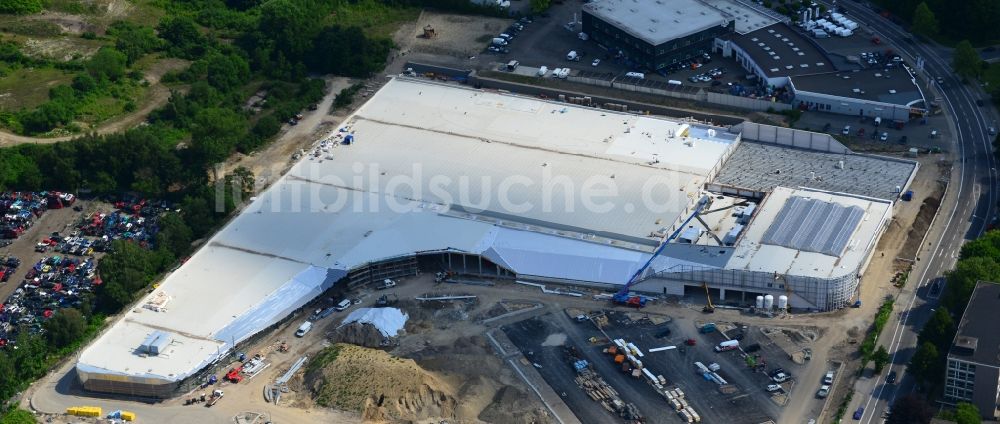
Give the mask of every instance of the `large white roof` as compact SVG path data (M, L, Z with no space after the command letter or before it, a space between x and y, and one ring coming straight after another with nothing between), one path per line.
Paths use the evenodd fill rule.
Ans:
M661 222L669 223L688 207L687 190L694 191L735 143L734 135L671 121L638 117L516 97L396 79L388 84L351 119L355 143L304 159L257 198L192 257L81 354L77 368L88 376L101 374L138 381L179 381L217 359L235 344L273 324L325 291L351 269L371 262L424 252L452 251L480 254L518 273L571 281L623 284L650 255L648 247L614 237L642 239ZM634 212L614 214L559 209L520 212L506 210L501 203L488 203L476 214L475 189L469 202L458 187L437 190L413 172L415 165L428 177L468 178L476 186L491 189L513 174L529 182L509 187L510 200L538 204L558 191L544 191L540 182L548 170L574 184L598 174L624 189L611 200L621 210L626 202L636 202ZM171 342L159 356L145 356L138 348L153 331L167 332ZM643 209L638 188L649 179L661 183L653 199L668 206L661 212ZM149 300L170 298L157 312L140 306ZM404 174L420 182L397 187L393 178Z
M636 116L410 80L392 80L347 122L355 142L348 146L319 148L264 192L142 301L170 299L158 312L140 307L131 311L82 352L77 365L82 375L139 381L175 382L193 374L246 338L270 326L331 287L351 269L373 262L427 252L460 252L478 254L519 275L585 283L623 284L651 257L648 232L666 228L690 214L693 199L689 200L737 141L733 135L673 121ZM888 202L778 188L763 205L755 221L768 222L792 194L863 207L867 213L842 258L759 244L766 225L750 225L729 262L723 254L704 259L697 246L688 246L656 261L654 269L706 266L814 274L836 274L844 261L858 261L863 243L872 242L879 221L886 219ZM507 189L512 201L538 204L559 195L539 188L547 170L573 184L597 175L620 186L619 194L608 199L616 213L564 209L513 211L498 202L488 202L476 213L475 189L465 200L461 188L429 182L433 176L462 179L488 189L500 187L511 174L522 179ZM141 355L137 348L154 330L169 333L171 342L158 357ZM652 195L663 197L664 211L647 210L638 189L648 180L661 182ZM408 186L392 182L405 175L419 182ZM416 164L424 172L420 179L411 171Z

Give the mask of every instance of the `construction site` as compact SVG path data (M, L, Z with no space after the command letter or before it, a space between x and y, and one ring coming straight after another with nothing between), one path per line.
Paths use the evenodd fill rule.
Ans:
M793 375L834 367L819 350L829 349L816 323L779 325L773 321L812 312L819 321L861 304L865 272L887 230L920 169L917 161L854 153L829 136L750 123L727 127L613 111L397 76L302 157L289 172L259 195L195 254L60 371L61 390L36 400L49 406L86 402L120 409L112 398L161 399L162 405L135 409L141 416L170 408L181 418L200 404L233 416L251 410L302 418L288 409L345 411L351 420L385 421L441 418L493 422L665 422L777 422L794 394L812 400L791 379L779 381L769 372L779 368ZM812 415L822 414L823 402L799 402ZM225 406L235 390L241 403Z

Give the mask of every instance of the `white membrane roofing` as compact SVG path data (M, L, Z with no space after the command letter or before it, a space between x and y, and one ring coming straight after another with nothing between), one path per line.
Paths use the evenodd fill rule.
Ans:
M371 262L424 252L452 251L480 254L518 273L573 281L623 284L649 256L647 251L622 249L633 244L587 234L594 233L638 239L682 214L689 204L687 192L696 192L707 174L735 144L736 136L678 122L614 113L413 81L391 80L350 121L356 143L306 157L255 200L123 318L82 352L77 365L82 375L141 381L178 381L198 371L244 339L273 324L328 289L349 270ZM594 176L620 188L619 195L601 198L620 210L633 203L633 213L590 212L571 202L526 211L510 210L490 194L450 185L440 190L418 174L468 180L490 190L504 186L504 179L513 175L520 179L505 188L512 203L542 205L542 200L579 190L580 182ZM139 346L154 330L171 333L171 341L160 356L140 355ZM662 210L645 209L637 192L648 179L660 185L648 195ZM141 307L148 300L165 296L171 299L159 312ZM548 190L541 183L548 171L558 181ZM409 177L413 184L399 184L392 177ZM481 209L490 219L468 214ZM511 225L520 218L532 225ZM477 202L477 194L491 202ZM543 231L546 223L558 228Z
M629 115L405 79L391 80L345 124L343 135L353 130L353 145L322 143L251 203L141 302L169 297L166 308L157 312L137 306L82 352L77 365L81 377L138 382L173 382L190 376L246 338L276 323L332 286L351 269L373 262L421 253L456 252L479 254L521 276L585 283L623 284L650 258L651 233L687 216L705 179L737 142L737 136L675 121ZM871 239L877 221L886 219L888 203L835 195L778 189L764 203L756 221L769 222L792 194L864 208L865 215L841 259L759 243L766 225L750 225L728 264L722 255L702 259L699 246L689 246L653 263L654 270L698 265L814 274L835 273L842 261L858 261L861 245ZM619 188L618 194L598 199L612 206L611 212L596 211L577 198L574 210L540 207L548 199L559 197L559 191L545 191L541 182L547 171L562 177L578 195L584 179L598 178ZM137 354L142 341L157 329L174 335L163 354L148 357ZM489 195L478 197L495 200L479 204L476 195L487 189L502 191L516 204L532 203L535 209L513 210ZM658 183L647 197L664 205L662 211L643 207L642 185L651 180ZM481 191L431 181L434 176L460 181L464 177Z

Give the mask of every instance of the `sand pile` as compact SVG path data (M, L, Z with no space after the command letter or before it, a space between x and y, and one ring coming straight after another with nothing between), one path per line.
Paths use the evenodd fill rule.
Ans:
M412 360L392 356L382 351L346 344L338 343L320 353L307 368L305 382L317 404L344 410L360 411L365 421L425 420L430 418L447 419L454 418L456 407L455 390L450 385L419 366Z

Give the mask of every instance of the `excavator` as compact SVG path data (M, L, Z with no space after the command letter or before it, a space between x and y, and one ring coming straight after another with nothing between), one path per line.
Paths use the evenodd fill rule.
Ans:
M704 289L706 294L707 304L703 307L702 311L705 313L715 313L715 308L712 303L711 298L708 287L706 282L703 282L702 286Z

